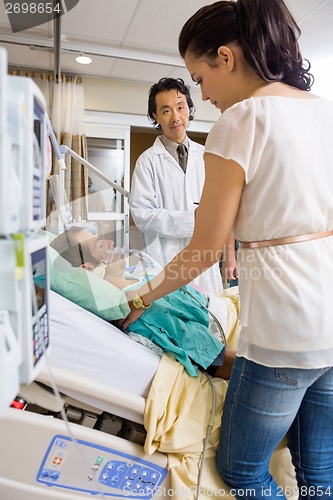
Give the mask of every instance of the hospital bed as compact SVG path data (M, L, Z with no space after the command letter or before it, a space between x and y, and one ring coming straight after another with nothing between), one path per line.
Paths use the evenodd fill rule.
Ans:
M186 374L178 362L168 356L160 356L131 339L114 326L54 292L50 293L50 320L52 336L52 349L49 361L51 372L60 393L60 398L56 399L48 387L52 382L48 368L44 369L32 386L22 387L20 395L30 403L31 411L19 411L11 408L1 423L0 434L2 449L6 450L1 467L0 490L2 499L15 500L24 495L25 500L40 499L82 499L99 493L107 497L122 498L126 497L145 498L161 496L185 498L196 498L195 491L204 439L210 421L213 402L212 389L204 375L193 379ZM227 384L222 379L214 379L217 401L210 439L203 467L201 498L211 495L212 490L220 496L232 497L232 493L218 476L215 466L215 451L218 439L221 412ZM291 498L298 498L288 450L282 444L274 455L272 466L275 477ZM187 435L188 422L193 420L193 412L200 414L199 427L193 429L194 435ZM58 418L65 408L71 422L67 425ZM180 408L177 401L189 400L193 397L187 408ZM176 404L177 416L173 413Z
M106 321L54 292L43 294L42 317L39 312L32 269L44 269L42 274L47 278L46 242L34 233L45 226L45 150L47 125L59 162L59 188L58 195L59 221L58 228L63 228L67 214L64 205L64 161L45 113L45 102L34 84L23 79L12 100L10 116L15 115L20 133L13 128L11 145L17 149L16 140L22 142L22 147L11 163L20 162L21 177L8 187L14 169L0 168L2 179L1 234L5 239L19 230L26 238L26 265L22 267L22 254L18 263L13 258L7 283L2 280L2 307L25 319L24 329L27 339L24 361L29 361L30 371L25 373L15 406L27 404L25 410L6 408L0 422L1 457L0 462L0 500L49 500L81 500L98 495L102 498L154 498L159 497L196 498L199 480L201 485L200 498L214 495L228 497L233 494L216 474L215 453L219 435L219 428L227 383L220 379L209 380L203 373L192 379L175 359L166 355L160 356L128 337ZM276 479L283 488L289 487L289 497L296 497L289 456L283 444L275 453L272 465ZM48 362L41 372L39 360L30 368L36 349L31 341L32 318L48 333L47 315L50 320L49 336L40 344L44 346L42 361L50 351ZM10 213L7 195L25 210ZM7 150L1 141L0 153L6 152L0 167L9 165ZM4 92L0 92L2 116L7 110ZM4 64L0 64L1 89L4 89ZM20 296L22 280L26 286L25 297ZM6 121L0 119L0 127L7 132ZM31 151L32 143L34 154L23 155L23 151ZM0 380L7 381L3 367ZM99 296L99 303L105 304L106 297ZM23 97L30 106L20 105ZM29 117L24 115L25 109L29 109ZM25 316L19 313L24 305ZM5 343L3 352L10 351ZM7 299L12 289L12 300ZM7 269L3 269L3 275L7 276ZM38 170L35 164L37 151Z
M38 377L39 382L21 388L20 396L33 403L31 411L21 411L10 409L0 425L0 438L3 450L8 450L1 466L0 490L2 500L22 498L29 499L49 498L70 499L83 498L99 493L99 488L108 496L119 498L129 496L151 498L151 489L163 484L168 486L166 456L157 453L153 459L145 455L142 445L90 427L102 413L118 417L108 423L119 432L124 422L130 421L137 426L141 435L145 398L160 361L157 355L131 339L110 324L51 291L50 298L50 319L53 336L52 352L49 361L52 375L61 394L60 400L55 398L46 386L50 384L50 374L47 368ZM136 495L126 488L125 475L136 470L147 475L149 482L142 483ZM70 423L68 427L58 418L62 405L68 412L70 418L71 412L85 412L85 425ZM115 473L123 484L111 483L107 472L112 465L121 469ZM104 470L104 477L99 484L91 480L94 474L102 476ZM78 443L76 447L70 440L69 430ZM61 459L65 456L62 465L54 463Z

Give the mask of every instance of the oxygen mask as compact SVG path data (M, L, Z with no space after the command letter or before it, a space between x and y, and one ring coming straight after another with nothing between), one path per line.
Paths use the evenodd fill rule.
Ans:
M125 252L123 248L114 247L112 250L106 250L107 256L107 258L100 262L106 263L105 264L107 265L112 263L116 258L116 256L118 261L119 259L120 258L124 258Z
M115 247L111 250L106 250L107 256L105 259L101 260L98 266L94 269L93 273L103 279L105 275L106 269L107 266L113 262L117 256L117 260L123 256L124 254L124 250L116 247Z
M122 260L126 262L124 271L126 278L141 279L144 275L148 274L152 276L156 275L162 269L160 265L144 252L134 249L127 249L116 247L106 250L107 257L100 262L93 272L93 273L102 278L104 278L107 266L117 261Z

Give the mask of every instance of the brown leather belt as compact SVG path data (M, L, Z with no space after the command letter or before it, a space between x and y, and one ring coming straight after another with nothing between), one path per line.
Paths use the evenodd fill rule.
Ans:
M333 235L333 230L326 231L296 236L287 237L268 240L259 241L251 242L239 242L239 248L259 248L273 246L284 245L301 242L318 239L324 238Z

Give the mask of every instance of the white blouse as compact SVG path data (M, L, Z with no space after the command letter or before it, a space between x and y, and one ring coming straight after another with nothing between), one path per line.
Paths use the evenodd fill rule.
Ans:
M237 162L245 171L245 183L241 201L234 227L234 236L241 241L257 241L311 233L333 229L333 102L319 98L296 99L279 96L252 97L234 105L223 113L208 135L205 151ZM238 249L239 281L241 309L240 320L242 327L237 355L267 366L305 368L318 368L333 365L333 236L300 243L255 249Z

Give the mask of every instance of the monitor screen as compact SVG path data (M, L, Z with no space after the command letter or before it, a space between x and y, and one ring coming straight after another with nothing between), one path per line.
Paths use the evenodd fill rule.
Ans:
M37 250L31 253L31 265L33 281L34 286L31 291L32 299L32 341L33 363L35 366L49 346L48 318L47 317L48 306L47 299L48 295L47 270L47 258L46 247Z
M31 78L26 77L7 75L8 99L9 134L15 147L16 153L11 171L15 170L18 174L17 182L21 191L16 195L10 197L16 199L18 195L20 199L19 206L23 207L20 211L20 231L28 231L41 228L45 225L45 200L46 196L44 167L47 153L45 107L45 99L40 89Z
M44 164L44 147L45 147L43 134L44 112L38 103L36 99L34 99L34 126L33 149L33 187L32 191L33 213L33 217L34 221L38 221L44 217Z

